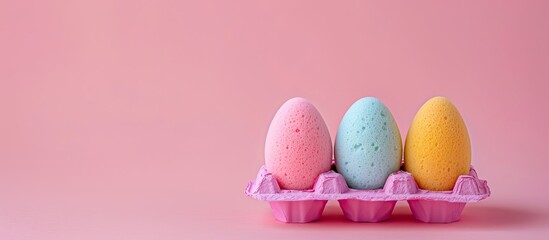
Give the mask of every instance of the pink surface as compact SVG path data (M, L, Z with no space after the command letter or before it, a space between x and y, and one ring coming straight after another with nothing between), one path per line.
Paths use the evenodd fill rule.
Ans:
M546 175L549 165L546 157L549 115L547 96L549 92L549 3L545 1L468 1L452 2L424 1L372 2L276 1L269 3L254 1L87 1L8 1L0 1L0 239L240 239L356 238L361 235L376 238L454 238L545 239L549 232L549 195ZM459 109L468 127L472 143L472 162L483 179L489 180L492 196L483 202L467 204L459 222L442 225L425 224L415 220L405 202L398 202L390 221L373 224L357 224L346 220L336 202L328 203L320 221L308 224L285 225L274 220L269 205L245 196L241 190L264 163L263 152L267 129L276 109L287 99L297 96L307 97L319 109L333 137L346 108L362 96L376 96L391 109L402 133L406 133L414 114L428 98L439 95L449 97Z

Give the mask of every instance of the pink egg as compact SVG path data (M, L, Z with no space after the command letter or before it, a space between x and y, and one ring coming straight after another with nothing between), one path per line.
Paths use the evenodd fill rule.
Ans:
M308 189L312 188L319 174L330 170L332 158L332 145L330 135L325 123L322 117L316 108L308 101L302 98L292 98L284 103L277 112L270 125L267 136L265 146L265 160L267 171L273 174L281 188L299 190Z

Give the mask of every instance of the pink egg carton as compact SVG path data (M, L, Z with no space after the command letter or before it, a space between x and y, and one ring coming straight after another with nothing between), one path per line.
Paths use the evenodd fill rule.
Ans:
M262 166L254 182L250 181L245 191L247 195L253 198L269 202L274 216L279 221L290 223L304 223L319 220L326 204L329 200L337 200L346 218L355 222L377 222L389 219L397 201L407 200L414 217L420 221L431 223L448 223L458 221L465 204L471 202L477 202L490 196L490 190L485 180L480 180L472 166L469 175L463 175L458 178L452 191L431 191L420 189L409 172L399 171L390 175L382 189L372 190L357 190L349 188L343 176L333 171L329 171L319 175L313 188L309 190L289 190L281 189L273 175Z

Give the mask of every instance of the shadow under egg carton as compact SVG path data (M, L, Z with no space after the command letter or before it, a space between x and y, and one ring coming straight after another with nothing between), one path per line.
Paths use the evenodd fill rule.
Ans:
M452 191L431 191L420 189L409 172L399 171L390 175L382 189L372 190L357 190L349 188L342 175L331 170L319 175L313 188L308 190L289 190L281 189L273 175L266 170L265 166L262 166L255 180L250 182L244 193L253 198L269 202L274 216L279 221L290 223L304 223L318 220L321 216L325 206L329 200L337 200L346 218L355 222L377 222L389 219L397 201L407 200L415 219L430 223L448 223L458 221L466 203L479 201L486 198L490 195L490 190L485 180L479 180L476 172L472 166L469 175L459 176Z

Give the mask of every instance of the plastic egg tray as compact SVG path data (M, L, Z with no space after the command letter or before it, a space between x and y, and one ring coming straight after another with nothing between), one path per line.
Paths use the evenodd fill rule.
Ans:
M479 201L486 198L490 195L490 190L485 180L478 179L476 172L472 166L469 175L459 176L452 191L431 191L420 189L409 172L399 171L390 175L382 189L372 190L355 190L348 187L343 176L332 170L319 175L313 188L309 190L285 190L280 188L275 178L262 166L255 180L250 182L244 193L253 198L269 202L274 216L279 221L290 223L304 223L319 220L326 204L329 200L337 200L346 218L355 222L380 222L390 218L397 201L407 201L415 218L420 221L430 223L448 223L458 221L466 203Z

